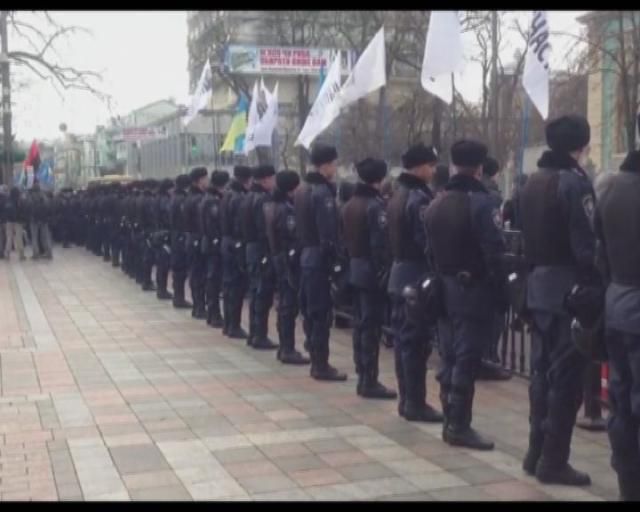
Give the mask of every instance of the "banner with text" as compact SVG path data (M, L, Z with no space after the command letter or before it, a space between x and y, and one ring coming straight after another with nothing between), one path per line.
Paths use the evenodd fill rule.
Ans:
M226 48L225 59L225 66L228 73L275 75L298 75L303 74L318 75L323 65L326 69L332 61L337 50L331 49L241 45L230 45ZM347 51L342 51L342 74L350 72L352 56Z

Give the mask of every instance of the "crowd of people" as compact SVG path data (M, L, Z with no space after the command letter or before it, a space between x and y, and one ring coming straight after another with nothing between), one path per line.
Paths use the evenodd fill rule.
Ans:
M31 244L32 249L32 259L42 258L51 260L52 256L52 242L51 223L55 221L58 209L57 203L52 192L41 190L37 180L25 194L19 187L12 187L9 191L3 185L0 189L0 259L9 259L12 251L16 252L21 260L25 260L25 245Z
M255 350L274 350L282 364L310 365L310 377L322 381L345 381L348 375L330 365L330 334L337 287L346 282L352 291L353 352L359 397L398 400L398 415L408 421L442 423L442 441L454 446L490 451L495 444L471 426L475 384L483 358L488 359L504 324L504 313L510 306L531 330L530 437L522 469L542 482L576 486L590 485L590 476L569 465L572 434L582 399L583 378L590 362L575 337L586 333L607 346L611 368L609 436L622 499L640 498L640 452L638 447L640 418L640 268L637 263L640 252L640 151L630 152L620 171L597 197L582 164L588 150L591 128L582 116L562 116L546 126L547 150L541 155L537 171L518 184L518 194L505 206L494 178L500 167L480 141L460 140L450 148L450 167L441 165L435 148L417 143L403 154L403 172L391 182L385 161L368 158L356 164L358 183L336 190L338 152L330 145L316 144L311 151L312 170L303 177L293 170L276 171L271 165L236 166L232 173L199 167L175 178L98 186L77 192L65 189L55 198L56 232L63 245L81 244L131 277L145 290L217 328L228 338L243 340ZM42 214L22 203L14 188L4 209L8 243L17 236L16 224L31 221L32 236L46 238ZM378 366L381 333L387 309L392 329L397 391L379 382ZM439 384L441 410L426 402L426 371L435 340L440 354ZM509 258L503 232L504 221L522 230L525 267ZM277 342L270 339L268 319L277 295ZM295 337L298 313L302 315L303 347ZM240 326L244 299L248 306L248 330ZM188 279L191 303L184 294Z

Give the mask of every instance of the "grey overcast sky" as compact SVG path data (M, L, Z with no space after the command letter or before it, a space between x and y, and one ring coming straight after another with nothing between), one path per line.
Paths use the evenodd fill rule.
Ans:
M113 97L113 114L124 115L136 108L160 99L172 97L183 103L188 96L187 51L186 11L52 11L52 17L61 25L75 25L87 28L92 35L80 34L71 36L67 42L57 46L62 63L102 72L103 80L99 87ZM81 134L93 133L97 124L104 124L111 115L106 106L89 93L78 91L62 91L62 98L48 82L22 72L19 77L30 83L25 89L14 93L14 130L19 140L52 139L59 135L59 123L65 122L70 132ZM574 19L585 11L548 11L551 30L565 31L577 34L581 27ZM467 99L477 98L479 93L477 67L470 63L461 80L457 80L457 85ZM554 69L562 68L567 41L554 38L552 43L554 50L551 63ZM520 41L505 44L504 59L509 60ZM28 19L39 17L30 13L21 13ZM472 50L470 41L466 41L467 47ZM522 11L525 21L528 13Z

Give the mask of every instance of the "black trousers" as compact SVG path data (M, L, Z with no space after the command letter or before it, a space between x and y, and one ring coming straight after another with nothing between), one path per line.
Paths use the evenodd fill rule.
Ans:
M384 295L381 291L360 289L356 288L354 296L354 324L352 342L353 340L353 353L356 372L362 378L372 382L377 381L378 375L378 363L380 340L382 333L382 326L386 304Z
M308 334L308 342L312 365L321 367L328 364L330 328L332 324L333 314L333 306L331 298L330 282L328 272L322 268L312 267L314 268L305 267L301 268L300 305L306 326L305 330Z
M186 237L184 233L172 233L171 238L171 269L172 273L173 297L174 302L185 300L185 284L188 273L188 263L186 243Z
M608 422L608 434L612 451L611 463L618 476L629 480L634 479L640 486L640 334L625 333L614 329L609 329L607 333L607 349L609 357L609 388L610 414Z
M555 315L550 313L535 312L532 334L531 377L529 390L530 406L530 450L541 453L546 465L554 467L562 467L569 461L570 445L577 414L582 401L583 383L583 376L588 360L579 353L572 341L570 328L571 320L568 316Z
M159 293L167 291L168 274L169 274L171 260L170 253L164 245L155 248L156 274L155 276L157 292Z
M399 408L403 409L406 405L413 407L422 407L426 400L426 380L427 362L432 350L433 335L429 327L407 314L405 301L402 297L393 296L392 324L394 333L394 349L395 371L398 384Z
M210 322L214 320L221 319L222 315L220 309L220 295L222 288L222 259L219 250L213 253L208 255L206 261L206 282L205 293L206 297L207 319Z
M222 250L223 272L223 310L224 328L225 332L231 329L235 329L240 328L241 320L242 304L248 285L246 275L243 271L241 259L245 256L239 252L241 250L236 250L234 242L229 238L224 238Z

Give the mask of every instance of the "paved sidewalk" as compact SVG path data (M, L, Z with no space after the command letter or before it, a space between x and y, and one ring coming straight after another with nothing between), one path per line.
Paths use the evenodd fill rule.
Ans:
M310 380L307 367L284 366L275 360L275 353L254 351L241 342L228 340L217 331L145 293L121 272L83 250L56 248L53 261L0 262L0 499L5 500L585 500L617 499L615 476L610 468L607 435L576 431L571 458L577 468L590 471L594 484L586 490L542 485L524 475L520 467L527 440L527 390L525 381L477 384L474 426L496 439L497 450L483 453L449 447L439 439L441 427L409 423L396 416L396 403L364 400L357 397L348 331L333 331L331 362L351 375L346 383L324 383ZM394 386L391 350L382 350L381 381ZM437 404L437 388L431 371L428 384L431 403Z

